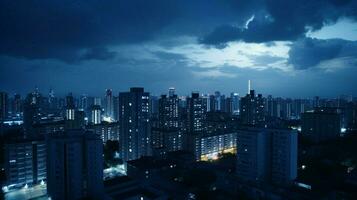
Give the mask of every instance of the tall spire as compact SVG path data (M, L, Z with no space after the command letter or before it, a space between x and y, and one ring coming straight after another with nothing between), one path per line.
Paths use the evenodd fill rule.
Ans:
M248 95L250 93L251 89L251 80L248 80Z

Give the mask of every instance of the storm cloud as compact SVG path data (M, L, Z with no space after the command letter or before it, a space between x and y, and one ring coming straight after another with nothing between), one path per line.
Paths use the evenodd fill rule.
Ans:
M115 90L124 90L132 86L143 86L158 94L167 87L175 86L187 94L192 90L210 91L219 89L223 92L246 90L246 82L249 78L264 92L286 93L290 91L287 84L290 80L295 86L294 90L302 95L311 94L315 91L305 91L307 82L311 86L316 83L312 80L324 77L322 82L328 82L335 77L338 81L334 91L327 91L326 94L339 93L347 83L357 83L347 72L354 72L357 64L357 52L356 41L340 37L314 38L308 34L321 31L327 26L332 26L332 32L336 31L333 26L346 18L357 29L357 0L227 0L223 1L213 0L156 0L152 1L142 0L38 0L34 1L2 0L0 6L0 89L12 92L26 93L36 86L45 89L51 87L62 93L66 93L70 90L88 93L95 93L109 87ZM356 88L349 88L347 92L357 94ZM349 28L349 35L354 35L354 28ZM320 82L316 88L326 85ZM90 84L95 80L96 84Z
M312 1L308 0L293 0L289 1L283 0L267 0L261 3L265 5L252 14L253 17L246 26L239 26L232 24L225 24L214 28L213 31L201 38L200 41L203 44L219 47L225 46L227 42L234 41L254 42L258 43L262 42L294 40L304 36L306 32L320 29L326 24L332 24L342 17L348 17L352 19L357 19L357 2L349 0L316 0Z
M294 42L289 52L289 57L288 62L293 65L295 69L302 70L317 66L321 63L328 61L339 59L357 60L356 54L357 50L357 41L350 41L339 39L335 39L323 40L308 38L304 38Z

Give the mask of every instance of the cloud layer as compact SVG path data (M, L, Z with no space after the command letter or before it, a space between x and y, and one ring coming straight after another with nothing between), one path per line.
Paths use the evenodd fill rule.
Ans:
M314 92L311 85L315 85L318 91L333 79L339 80L334 90L326 91L326 95L347 92L357 94L356 88L343 89L347 84L357 83L355 78L339 78L354 71L357 65L357 45L355 41L338 38L312 38L313 33L329 25L330 35L334 33L334 24L344 19L350 20L350 26L356 26L347 30L352 36L357 28L357 0L228 0L224 1L208 0L191 1L187 0L158 0L154 1L140 0L74 0L30 1L2 0L0 6L0 89L24 93L36 86L52 87L63 93L69 90L89 93L103 90L110 87L119 90L124 90L131 86L140 85L148 87L152 91L158 93L168 87L175 86L188 93L192 90L212 91L218 89L224 92L245 90L246 81L251 78L260 90L271 93L310 95ZM309 82L309 91L305 90ZM95 80L96 84L91 84Z

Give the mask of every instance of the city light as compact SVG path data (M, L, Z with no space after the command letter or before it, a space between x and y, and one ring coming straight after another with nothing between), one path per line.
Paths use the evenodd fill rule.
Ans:
M114 121L111 117L105 116L104 115L102 120L106 122L109 122L110 123Z

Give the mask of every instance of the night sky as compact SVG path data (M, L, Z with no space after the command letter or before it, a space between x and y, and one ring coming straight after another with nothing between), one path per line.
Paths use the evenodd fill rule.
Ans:
M252 86L260 93L286 97L309 97L317 95L331 97L343 94L357 95L357 1L351 0L189 0L130 0L126 1L114 0L34 0L28 1L0 0L0 89L8 92L25 94L37 87L46 94L51 87L58 95L70 92L77 94L104 95L105 88L112 88L115 92L124 91L133 86L142 86L151 93L159 95L172 86L181 94L188 94L192 91L211 93L217 90L227 94L233 91L242 94L246 93L248 79L252 80Z

